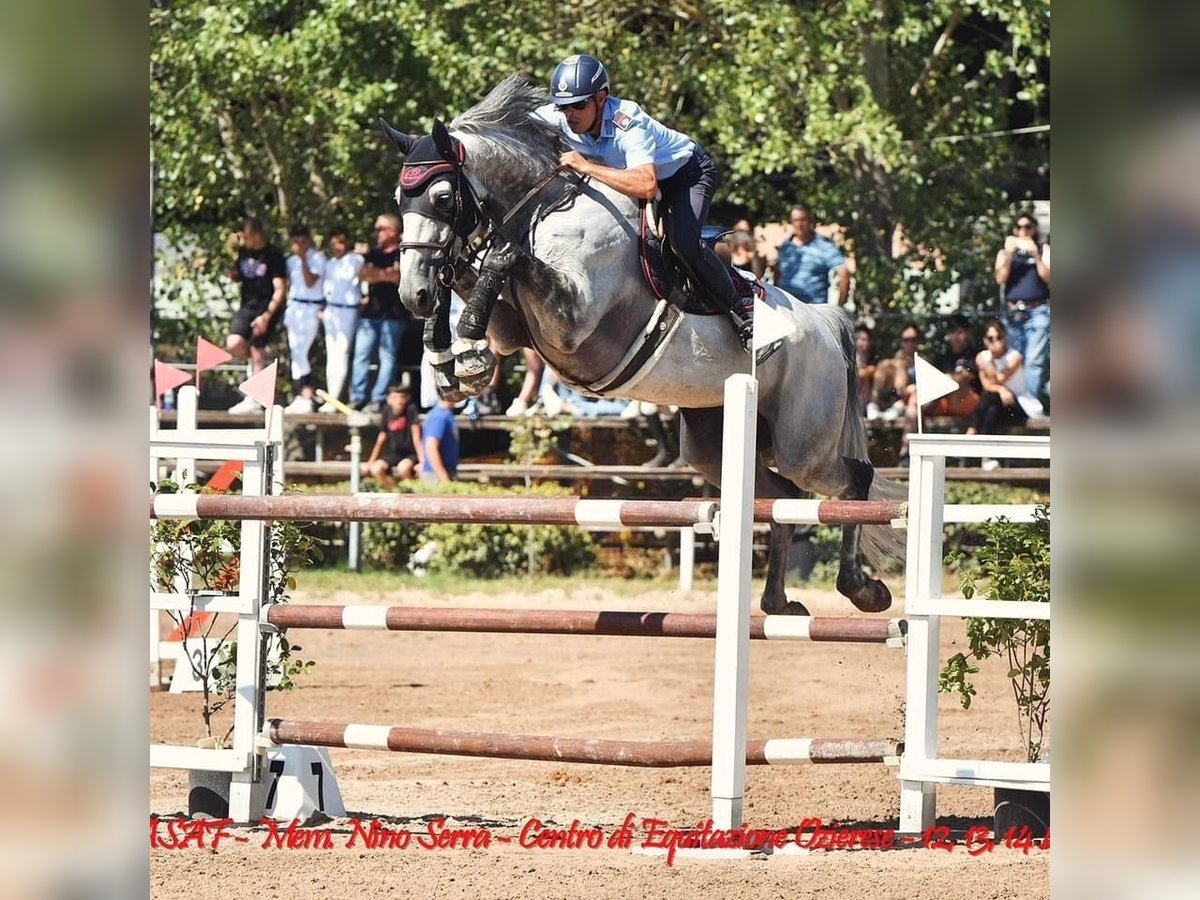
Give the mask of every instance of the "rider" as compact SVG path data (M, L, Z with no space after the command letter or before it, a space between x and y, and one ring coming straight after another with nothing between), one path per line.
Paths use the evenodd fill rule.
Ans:
M536 115L561 131L571 149L561 155L560 164L637 200L650 200L661 190L661 206L671 214L673 246L692 271L707 283L711 294L723 304L732 317L745 350L751 349L752 323L744 311L727 269L700 235L718 180L716 165L702 147L687 136L669 128L647 114L636 103L610 96L608 74L603 64L594 56L579 54L564 59L555 69L550 82L550 103L538 108Z

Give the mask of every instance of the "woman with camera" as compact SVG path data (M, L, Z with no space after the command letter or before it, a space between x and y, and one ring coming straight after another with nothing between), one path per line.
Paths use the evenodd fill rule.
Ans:
M1025 376L1032 395L1041 398L1048 382L1050 313L1049 309L1050 245L1039 241L1037 220L1030 212L1017 216L1012 235L1006 237L1003 248L998 252L995 264L995 277L1003 292L1003 303L1000 317L1008 333L1010 348L1020 352L1024 360Z

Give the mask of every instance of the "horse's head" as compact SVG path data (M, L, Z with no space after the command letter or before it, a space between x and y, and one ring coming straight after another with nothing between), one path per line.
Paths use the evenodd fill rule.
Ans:
M400 298L413 315L426 319L433 313L438 296L456 280L455 261L467 241L481 224L481 207L463 171L465 151L461 142L451 136L443 123L436 119L432 134L417 138L398 131L380 118L384 131L406 158L401 171L396 197L402 215L404 238L402 242Z

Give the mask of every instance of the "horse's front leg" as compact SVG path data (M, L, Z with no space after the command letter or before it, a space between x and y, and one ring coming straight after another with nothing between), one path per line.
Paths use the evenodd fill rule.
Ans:
M423 343L434 373L434 381L439 397L452 402L458 402L466 398L459 381L455 374L455 358L450 349L452 335L449 323L450 306L448 293L444 293L435 306L434 315L424 320Z
M454 372L464 391L472 395L480 393L490 382L497 364L496 358L488 344L487 331L495 303L508 278L509 273L518 258L518 251L514 244L504 244L493 249L484 260L480 273L458 323L457 338L451 346L455 361Z

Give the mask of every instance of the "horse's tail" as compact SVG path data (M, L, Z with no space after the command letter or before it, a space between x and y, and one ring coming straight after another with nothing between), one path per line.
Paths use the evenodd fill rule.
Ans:
M869 462L868 443L863 412L859 406L857 366L855 358L854 329L850 318L842 309L834 307L829 310L834 313L838 336L845 360L847 387L841 443L841 452L844 457ZM906 534L904 530L884 525L864 525L861 532L861 547L868 561L877 572L894 569L896 561L904 558L906 550ZM874 473L867 497L872 500L905 501L908 495L905 487Z

